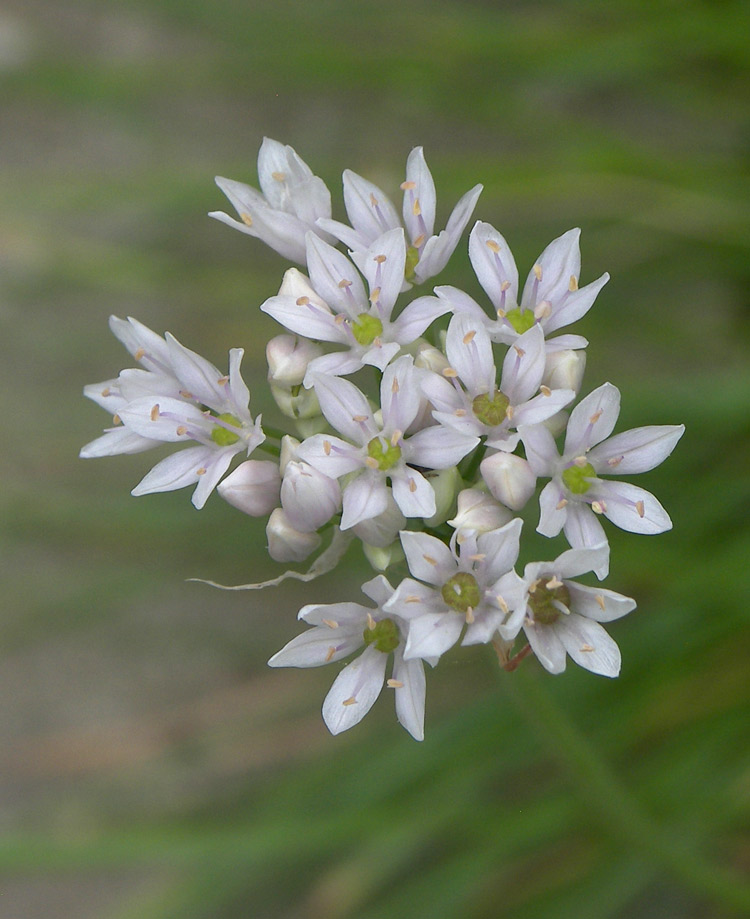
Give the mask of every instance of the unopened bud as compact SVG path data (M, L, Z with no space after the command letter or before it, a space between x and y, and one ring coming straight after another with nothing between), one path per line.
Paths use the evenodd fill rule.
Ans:
M446 521L448 516L452 514L456 506L456 497L461 488L463 481L456 466L426 474L426 476L435 494L436 510L433 516L425 520L426 525L433 527L438 526Z
M300 445L300 441L290 435L284 435L281 440L280 447L280 457L279 466L282 477L289 462L294 461L298 459L297 450Z
M432 371L441 374L449 365L448 359L443 352L431 344L425 342L417 348L414 360L414 366Z
M318 400L313 389L305 389L299 384L289 387L270 382L270 388L274 399L279 408L286 417L297 419L305 419L320 416L321 412Z
M270 461L247 460L241 464L217 486L217 491L227 502L250 516L259 517L270 513L279 503L281 480L278 466Z
M568 389L579 393L586 364L586 352L582 350L562 350L547 354L542 383L551 389Z
M268 550L271 557L277 562L303 561L320 545L321 539L317 533L304 533L297 530L290 524L282 508L276 508L270 515L266 528L266 533L268 541Z
M338 482L315 469L305 462L291 461L285 468L283 481L281 485L281 503L289 523L301 532L311 532L316 530L330 519L341 508L341 490Z
M289 268L284 274L278 296L289 296L298 299L306 297L311 302L317 306L321 306L327 310L328 308L324 301L320 298L312 286L308 277L297 268Z
M266 354L269 370L268 378L271 383L283 388L289 388L299 386L303 380L309 364L313 359L323 354L323 349L318 345L306 339L291 334L281 334L271 339L266 346Z
M404 559L404 553L400 541L397 540L386 547L377 547L363 542L362 547L365 556L375 571L385 571L388 567L401 561Z
M536 484L536 477L526 460L513 454L499 452L484 459L480 465L480 472L492 495L505 505L515 511L522 509L534 492Z
M457 530L471 531L475 533L485 533L503 526L512 519L512 513L486 492L478 489L464 489L458 494L456 516L447 522Z

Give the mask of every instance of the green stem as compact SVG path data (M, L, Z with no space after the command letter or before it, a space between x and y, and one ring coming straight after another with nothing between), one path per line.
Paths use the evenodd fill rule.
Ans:
M264 422L262 425L262 429L266 436L280 441L288 433L272 426L268 425Z
M701 895L713 898L738 909L750 909L750 889L735 872L708 862L693 850L689 843L657 825L602 759L593 745L570 720L545 687L545 675L533 672L523 665L512 677L504 681L515 704L530 720L552 755L564 764L574 782L579 786L581 797L587 807L596 811L607 829L626 843L669 871L688 888Z
M481 443L476 449L472 455L466 469L462 474L462 477L470 486L474 477L485 454L487 448L485 443Z

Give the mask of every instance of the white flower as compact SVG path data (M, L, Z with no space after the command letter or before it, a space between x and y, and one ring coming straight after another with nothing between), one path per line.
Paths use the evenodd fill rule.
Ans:
M258 174L261 192L243 183L217 176L216 183L228 198L240 217L239 221L222 212L210 212L210 216L249 235L260 239L281 255L301 264L305 262L305 233L311 231L326 239L331 238L316 225L316 220L332 216L330 193L322 179L316 177L292 147L264 137L258 156Z
M522 626L531 648L544 667L551 673L561 673L566 667L566 653L580 666L592 672L615 678L619 673L621 660L619 648L599 623L618 619L635 608L635 601L612 591L597 587L584 586L570 579L587 572L608 567L608 545L602 544L588 549L570 549L553 561L528 564L524 571L524 601L513 616L514 623L522 621Z
M341 509L341 490L337 481L325 475L305 462L290 461L285 467L280 491L281 503L287 518L294 528L302 532L311 532L318 529Z
M244 452L248 455L265 440L259 420L253 421L248 409L249 393L240 375L243 349L231 349L229 357L229 375L223 375L211 363L183 346L168 332L163 339L132 319L126 323L112 316L110 324L117 335L147 370L124 370L117 379L85 388L84 393L102 406L115 411L115 426L82 449L80 455L85 458L141 451L163 442L197 442L198 446L188 447L158 463L131 492L135 495L174 490L197 483L192 499L195 508L201 508L237 453Z
M424 734L425 682L423 660L404 660L403 654L410 622L382 609L394 590L382 574L363 585L362 590L377 606L373 609L356 603L314 604L302 607L298 617L313 627L295 638L269 660L269 666L312 667L339 661L365 646L363 653L343 669L336 678L323 704L323 718L331 733L337 734L354 726L366 715L378 697L385 683L394 690L397 719L416 740L423 740ZM388 657L393 653L392 678L385 680Z
M483 324L470 315L460 314L452 318L448 328L445 347L450 366L441 376L434 375L424 382L423 391L435 408L432 416L441 424L469 440L485 436L487 446L498 450L513 451L520 437L514 430L519 425L540 423L555 414L575 397L573 390L551 390L541 384L545 363L544 336L537 324L519 337L505 355L500 383L495 382L497 375L490 338Z
M469 237L469 254L477 278L495 308L497 319L493 321L471 297L454 287L437 287L434 293L448 301L455 312L465 312L484 322L494 340L510 344L535 324L540 325L545 335L547 352L586 347L586 339L576 335L564 335L549 339L550 334L582 317L592 306L600 290L610 278L606 273L597 280L579 289L578 284L580 269L579 229L572 229L553 241L542 253L529 274L519 304L518 297L518 271L511 251L502 235L488 223L477 222Z
M573 548L593 547L608 540L596 515L603 515L624 530L637 533L656 534L670 529L672 524L667 512L652 494L637 486L601 478L603 474L619 473L634 474L651 470L668 457L684 432L684 425L662 425L641 427L610 437L620 412L620 392L613 384L605 383L583 399L570 414L562 457L558 452L552 434L542 425L521 428L520 432L529 462L536 475L552 478L539 495L541 514L537 531L550 538L562 531ZM607 575L607 565L594 569L600 579Z
M265 301L260 307L289 330L310 339L342 345L346 349L315 358L308 364L304 385L310 387L313 374L348 375L369 364L383 370L402 348L415 341L437 317L448 311L449 305L432 296L421 297L409 304L395 320L392 314L402 284L406 253L403 230L398 227L377 238L362 256L360 267L368 283L369 295L356 268L344 255L312 234L307 235L307 263L310 276L309 281L295 269L288 271L278 295Z
M422 147L415 147L407 158L406 179L400 186L404 193L402 212L408 239L408 249L405 276L407 282L421 283L439 273L452 255L476 205L482 186L477 184L458 201L444 230L435 236L434 231L436 203L436 193L433 179L425 161ZM339 238L355 255L368 249L377 238L388 231L401 226L401 221L393 204L380 188L350 170L346 170L343 175L344 200L351 227L329 219L320 219L317 225Z
M250 516L259 517L269 514L279 504L281 481L278 463L269 461L247 460L239 465L235 470L218 484L217 491L228 503Z
M475 536L466 534L457 553L455 537L450 547L438 539L425 533L407 531L401 532L401 541L411 573L420 580L405 579L384 608L410 620L409 636L404 653L406 658L437 658L456 643L466 625L463 645L489 642L498 631L506 641L514 638L521 626L517 621L510 630L507 624L522 596L520 580L512 569L518 556L522 521L518 517L501 528Z
M268 551L272 559L279 562L302 561L308 557L321 543L321 538L316 531L301 531L294 527L282 508L278 507L271 512L266 527L266 534L268 541Z
M366 397L350 381L315 373L313 380L322 411L331 426L347 439L325 434L314 435L303 442L297 451L300 458L331 478L350 477L343 485L342 531L383 514L388 507L389 479L395 503L406 517L431 517L436 511L435 494L427 479L417 468L441 469L456 465L478 442L478 438L467 438L440 426L429 427L408 437L404 436L420 408L421 394L415 379L416 371L411 357L405 354L386 369L381 384L381 422L377 421Z

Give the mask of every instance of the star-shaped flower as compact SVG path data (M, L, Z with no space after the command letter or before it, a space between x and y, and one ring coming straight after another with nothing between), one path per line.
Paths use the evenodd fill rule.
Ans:
M406 179L401 186L404 195L402 209L403 221L408 237L408 246L405 277L407 283L421 283L439 273L445 266L453 252L473 212L483 186L477 185L463 195L455 207L444 230L436 235L434 231L436 204L436 194L434 182L425 160L422 147L415 147L407 158ZM319 219L318 225L342 241L354 254L366 251L377 238L387 231L402 225L396 208L380 188L350 170L346 170L343 175L344 200L351 226L328 219Z
M536 475L552 478L539 495L541 514L537 531L551 538L562 530L573 548L591 547L608 542L598 518L601 514L626 531L656 535L672 527L668 513L651 493L631 484L600 478L613 473L635 474L651 470L668 457L684 432L684 425L661 425L641 427L610 437L620 412L620 392L613 384L605 383L587 396L572 410L568 423L562 457L558 452L552 434L542 425L520 428L520 434L526 450L528 461ZM606 576L607 567L594 568L600 578Z
M394 690L397 719L415 739L421 741L424 737L425 685L424 663L421 659L404 660L404 649L411 623L396 614L384 612L384 606L394 591L385 577L379 576L363 585L362 590L376 605L375 609L351 602L307 605L300 610L298 617L313 627L295 638L269 660L269 666L313 667L339 661L364 647L362 654L344 667L336 678L323 704L323 718L331 733L337 734L359 723L376 701L384 684ZM386 680L385 676L388 659L392 653L393 657L392 677Z

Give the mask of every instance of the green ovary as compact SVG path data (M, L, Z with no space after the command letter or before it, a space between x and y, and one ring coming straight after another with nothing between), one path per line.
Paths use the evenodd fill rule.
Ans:
M596 478L596 471L590 463L585 463L583 466L573 465L564 470L562 474L562 481L571 493L580 495L585 493L590 489L592 482L587 480Z
M391 619L386 618L376 623L375 628L365 628L363 635L364 640L367 645L374 644L377 650L383 653L388 653L394 651L398 645L400 639L398 627Z
M418 249L414 246L409 246L407 249L405 267L405 279L410 282L413 282L415 270L420 257Z
M357 342L361 345L366 346L372 344L375 339L382 334L383 330L382 322L376 317L368 313L361 313L355 322L352 322L351 327L352 332Z
M401 457L401 448L391 444L376 436L369 442L367 450L368 456L377 461L378 467L381 471L387 471L397 463Z
M544 625L552 625L559 617L562 611L555 605L555 601L568 609L570 609L570 594L564 583L550 589L542 578L529 593L528 605L532 610L535 622ZM557 583L551 579L548 583Z
M469 608L476 609L481 601L480 589L474 576L467 572L459 572L447 581L443 586L441 592L444 601L449 607L457 612L465 614Z
M211 439L218 445L222 447L233 445L239 441L239 435L221 426L216 425L211 433ZM240 420L230 413L224 413L217 416L216 417L221 421L241 429L241 424Z
M487 393L476 396L472 403L472 409L475 416L483 423L491 427L495 427L501 424L505 420L509 402L508 397L498 390L492 397Z
M516 307L506 313L505 317L510 323L517 333L522 334L530 329L534 324L536 319L533 311L529 309L521 310L520 307Z

